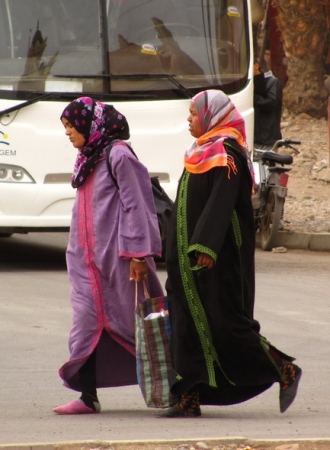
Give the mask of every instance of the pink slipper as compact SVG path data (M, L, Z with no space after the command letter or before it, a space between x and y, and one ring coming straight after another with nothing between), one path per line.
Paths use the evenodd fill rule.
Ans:
M87 406L79 399L80 400L75 400L70 402L70 403L53 408L52 411L56 413L61 415L78 414L92 414L99 413L101 409L99 403L95 401L96 405L96 411L91 408Z

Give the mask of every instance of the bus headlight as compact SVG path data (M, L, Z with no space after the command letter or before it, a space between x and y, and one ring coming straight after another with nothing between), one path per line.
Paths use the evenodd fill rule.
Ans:
M21 167L13 165L1 164L0 165L0 183L2 182L13 183L35 183L34 179L32 177L26 170Z
M24 173L22 169L17 169L12 171L12 175L15 181L21 181L24 177Z
M3 180L7 178L8 174L8 170L4 167L0 167L0 180Z

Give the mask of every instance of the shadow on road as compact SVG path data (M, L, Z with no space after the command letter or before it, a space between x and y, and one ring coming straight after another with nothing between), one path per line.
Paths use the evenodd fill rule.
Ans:
M14 235L8 238L0 238L0 272L25 271L43 270L47 271L56 270L66 270L65 252L67 241L67 233L32 233L25 235Z

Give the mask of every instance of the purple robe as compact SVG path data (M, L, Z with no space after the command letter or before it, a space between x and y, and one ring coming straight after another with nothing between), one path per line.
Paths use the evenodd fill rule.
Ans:
M73 311L73 322L69 338L70 359L58 370L67 387L80 391L79 370L97 346L96 373L97 388L136 384L135 337L135 323L134 314L136 298L138 303L143 301L145 297L142 282L138 283L136 297L136 282L129 280L130 257L145 257L149 270L146 284L151 297L163 296L163 290L156 274L156 268L153 257L161 255L161 240L148 171L134 156L122 141L114 145L109 156L113 174L119 186L119 190L109 175L105 158L98 163L83 185L78 188L73 210L67 254L67 263L71 286L71 303Z

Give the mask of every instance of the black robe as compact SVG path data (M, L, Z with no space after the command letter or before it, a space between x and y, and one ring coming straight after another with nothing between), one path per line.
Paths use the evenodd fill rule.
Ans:
M203 174L192 174L184 171L180 180L167 243L166 261L168 276L166 287L170 303L170 315L172 324L171 351L176 376L171 387L173 393L179 395L190 390L199 390L202 404L215 404L222 405L239 403L255 396L269 388L273 383L281 381L280 359L294 360L276 349L259 333L260 325L254 318L255 274L254 260L255 244L255 227L251 200L252 180L246 159L235 142L228 139L225 143L227 153L234 158L237 173L228 167L216 167ZM195 268L197 260L196 252L206 253L217 259L213 269L199 270Z

